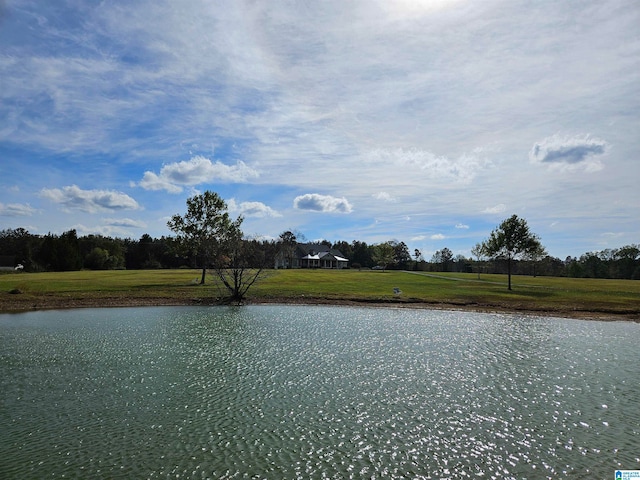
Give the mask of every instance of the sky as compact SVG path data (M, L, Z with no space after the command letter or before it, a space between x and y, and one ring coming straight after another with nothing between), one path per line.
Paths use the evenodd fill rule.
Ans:
M640 242L640 4L637 0L384 0L346 1L135 0L0 0L0 229L21 228L42 235L76 229L78 235L97 234L121 238L172 235L166 224L171 215L186 213L186 199L210 189L226 200L232 217L242 215L245 235L273 240L289 229L310 240L383 242L394 239L422 252L426 259L442 247L465 256L503 220L514 214L524 218L550 254L562 258Z

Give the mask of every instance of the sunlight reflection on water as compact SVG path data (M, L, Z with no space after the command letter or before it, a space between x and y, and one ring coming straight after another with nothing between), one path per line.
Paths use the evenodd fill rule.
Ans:
M0 394L3 431L0 437L0 477L7 478L77 476L119 478L234 478L243 476L273 478L427 478L480 476L510 478L609 477L615 468L640 469L636 444L640 429L640 393L637 388L639 325L425 310L270 306L234 308L174 308L102 309L0 315Z

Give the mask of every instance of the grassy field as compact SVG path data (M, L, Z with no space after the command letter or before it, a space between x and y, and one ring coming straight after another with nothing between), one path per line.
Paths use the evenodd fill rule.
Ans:
M482 275L479 281L476 274L426 273L421 272L334 270L280 270L266 272L265 278L249 291L249 302L342 303L348 302L388 304L541 312L564 315L608 315L640 319L640 281L513 276L513 291L508 291L506 287L507 278L503 275ZM0 311L27 310L37 308L57 308L83 306L109 306L213 303L221 293L211 274L206 285L198 285L200 272L193 270L147 270L143 271L90 271L47 273L13 273L0 275ZM400 289L402 293L394 295L394 288Z

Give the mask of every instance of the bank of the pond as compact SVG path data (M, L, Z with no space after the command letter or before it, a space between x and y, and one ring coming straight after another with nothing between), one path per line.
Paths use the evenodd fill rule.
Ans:
M325 271L279 270L265 272L265 277L250 290L247 303L366 306L526 313L545 316L640 321L640 281L630 281L519 276L514 281L514 291L506 291L506 276L484 274L481 280L471 274L429 274L425 272ZM150 270L146 271L93 271L8 274L0 276L0 312L97 307L172 306L214 305L225 290L215 283L215 276L209 275L205 285L199 285L199 272L192 270Z
M640 312L617 312L583 309L546 309L495 303L461 303L395 298L386 299L350 298L341 298L302 295L293 297L248 298L245 304L300 305L365 306L379 308L404 308L461 311L475 311L483 313L509 313L607 321L627 321L640 322ZM0 304L0 313L16 313L29 311L86 308L110 308L160 306L176 306L221 305L216 299L198 297L148 296L106 296L102 295L64 296L48 295L38 296L2 293Z

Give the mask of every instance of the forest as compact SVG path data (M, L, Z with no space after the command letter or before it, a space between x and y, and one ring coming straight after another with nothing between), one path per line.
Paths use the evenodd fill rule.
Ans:
M12 270L20 264L22 270L30 272L83 270L195 268L200 267L197 257L185 254L173 236L154 238L145 233L138 239L125 239L96 235L78 236L76 230L70 230L58 235L53 234L41 235L32 234L21 228L0 230L0 266L5 270ZM591 278L640 279L640 245L628 245L620 248L585 253L578 257L557 258L548 255L534 260L516 260L513 265L513 273L519 275L561 276L581 278ZM437 251L427 260L418 249L410 252L405 242L389 241L383 245L394 252L386 268L390 269L441 272L506 273L506 262L499 260L474 259L453 252L447 248ZM320 242L338 250L349 260L350 268L365 269L376 267L379 263L377 253L381 245L354 240L352 241ZM243 240L251 244L252 250L262 253L254 256L261 267L272 267L283 245L280 237L276 240Z

